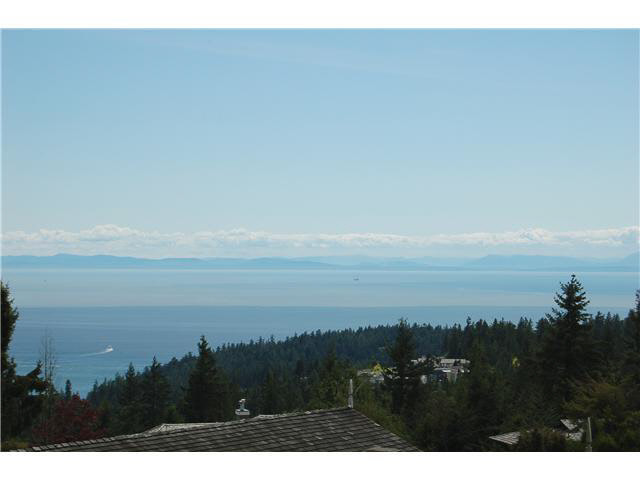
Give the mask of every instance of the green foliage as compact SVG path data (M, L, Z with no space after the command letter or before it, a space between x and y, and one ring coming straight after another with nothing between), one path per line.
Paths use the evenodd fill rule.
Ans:
M592 325L586 312L586 308L589 302L581 284L573 274L569 282L561 285L561 292L555 295L555 302L560 310L553 308L553 314L548 316L549 325L544 334L538 355L539 371L543 387L551 403L557 406L569 400L571 396L571 383L581 379L594 370L601 362L591 333Z
M386 348L392 366L384 370L384 385L391 394L391 412L395 414L401 414L407 418L412 418L422 387L421 377L430 372L430 362L416 362L417 355L413 333L406 320L401 318L398 323L396 339L392 346Z
M9 358L9 346L19 315L13 304L8 287L0 281L1 299L1 420L1 430L2 448L6 449L19 444L28 437L30 428L39 416L43 405L43 393L47 388L47 383L40 379L41 371L41 363L37 364L36 368L26 375L21 376L16 374L16 365L12 358Z
M482 322L468 323L464 330L455 328L451 330L448 339L458 353L471 359L471 373L457 382L429 392L417 435L418 443L424 450L480 450L497 448L486 440L490 434L515 430L525 432L516 448L525 451L560 451L585 449L584 445L569 440L558 430L548 427L557 425L560 418L593 419L593 450L636 450L640 448L640 406L637 395L639 384L635 376L635 352L640 350L640 335L636 336L637 331L636 316L639 306L622 322L617 316L598 314L593 319L583 312L588 302L579 282L573 276L556 297L556 303L561 309L538 322L535 330L530 329L530 323L521 321L517 328L519 335L515 344L502 335L505 331L494 323L488 330ZM492 351L494 340L500 336L504 355ZM510 367L506 361L505 354L514 355ZM625 372L613 376L610 372Z
M533 430L522 432L515 448L516 451L527 452L558 452L575 451L580 449L580 445L567 439L564 434L552 429L543 427L541 428L534 428Z
M183 410L185 418L191 422L212 422L228 420L233 418L233 406L234 400L230 397L231 392L227 381L224 375L217 367L215 357L204 336L202 336L198 345L199 355L195 366L189 378L188 387L185 393Z
M625 369L628 373L627 382L627 387L629 390L630 401L636 410L640 410L640 289L636 293L636 309L630 311L624 323L624 352L623 364Z
M184 417L180 413L175 405L169 405L166 412L165 423L184 423L185 421Z
M469 429L469 442L474 442L480 445L485 443L488 436L498 433L501 426L505 419L504 415L507 409L505 398L508 390L501 373L488 363L481 343L474 343L470 357L471 362L469 375L460 379L461 385L466 385L466 400L467 422Z
M633 399L624 379L616 375L597 378L574 383L574 395L572 401L567 404L566 408L570 415L576 418L583 418L591 417L593 442L593 451L599 451L640 450L640 409L633 404Z
M348 362L339 359L336 355L335 348L332 347L325 356L311 387L311 397L308 403L309 409L320 409L342 407L347 405L349 379L355 378L356 374L355 370L350 366Z
M392 432L408 441L413 443L412 433L401 416L393 414L389 411L390 400L390 395L378 386L373 385L365 379L356 379L354 387L354 408L375 422Z
M421 449L428 451L459 451L466 450L471 441L469 437L470 427L469 419L465 407L461 408L460 403L465 400L462 394L463 389L459 386L452 386L448 389L435 389L430 392L422 408L422 413L416 432L417 442Z
M260 398L261 396L260 409L260 413L265 414L275 414L284 411L284 400L283 393L285 385L277 375L271 370L269 370L265 380L261 387Z
M11 299L8 287L2 282L0 282L1 300L1 322L2 334L0 339L1 343L1 365L2 373L9 369L12 362L9 358L9 345L15 329L15 325L19 317L19 314L17 310L13 305L13 299Z
M143 410L142 425L146 429L156 426L162 423L167 415L169 391L169 386L166 379L161 371L161 366L154 355L154 357L151 365L147 370L142 378L141 385L141 402Z
M118 379L121 385L118 398L118 412L113 430L117 434L126 434L139 432L143 429L141 395L140 378L131 362L123 379Z
M68 378L65 383L64 398L66 400L70 400L72 396L72 389L71 382Z

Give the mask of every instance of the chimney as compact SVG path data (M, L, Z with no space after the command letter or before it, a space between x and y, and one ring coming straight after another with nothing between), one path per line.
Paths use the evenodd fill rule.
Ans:
M348 408L354 409L353 408L353 380L351 379L349 379L349 383L348 400Z
M249 410L245 408L245 405L246 399L240 399L239 402L238 407L235 411L236 417L240 418L244 417L248 417L250 415L250 411Z

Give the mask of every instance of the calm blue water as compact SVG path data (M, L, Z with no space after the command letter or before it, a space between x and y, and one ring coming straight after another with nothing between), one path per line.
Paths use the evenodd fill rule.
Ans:
M21 316L11 345L11 351L22 374L38 360L41 338L48 331L54 340L58 365L56 382L61 386L68 377L76 390L86 394L94 381L124 371L131 360L138 369L148 365L155 354L162 363L195 350L199 336L204 333L213 345L270 337L282 338L300 332L393 323L402 316L419 323L450 324L472 318L517 320L521 315L536 319L550 310L559 282L568 280L568 274L544 272L428 272L260 271L36 270L3 270L2 276L9 284ZM633 305L634 293L639 284L637 273L579 273L591 301L592 311L600 310L625 315ZM102 353L110 344L112 352Z

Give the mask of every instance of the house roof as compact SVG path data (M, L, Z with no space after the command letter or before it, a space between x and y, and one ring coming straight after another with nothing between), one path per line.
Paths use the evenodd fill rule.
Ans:
M573 431L578 429L579 428L579 424L575 421L570 419L561 419L560 422L568 431Z
M580 442L582 439L583 430L579 427L579 423L576 421L568 419L561 419L560 424L568 431L555 430L562 434L569 440ZM521 435L520 431L516 431L488 437L491 439L500 443L512 446L517 444Z
M518 443L520 436L520 432L517 431L493 436L488 437L495 441L508 445L515 445Z
M354 409L339 408L335 409L265 416L227 422L204 424L164 424L142 433L36 447L31 447L26 451L419 451L403 439L385 429Z

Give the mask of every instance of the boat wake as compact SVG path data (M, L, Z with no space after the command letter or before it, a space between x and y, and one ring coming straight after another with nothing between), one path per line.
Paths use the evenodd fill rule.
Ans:
M103 350L98 352L90 353L82 355L83 356L90 356L101 355L113 352L114 350L112 346L110 345L109 345Z

